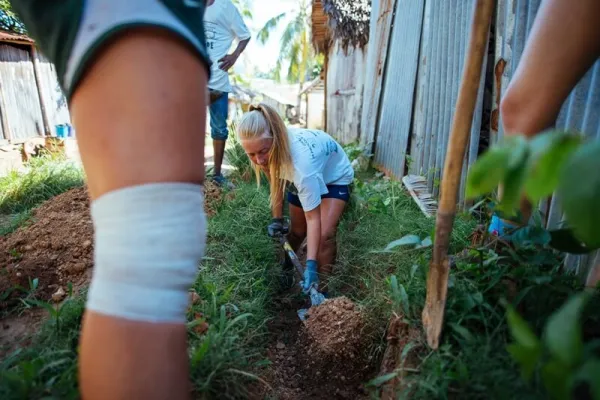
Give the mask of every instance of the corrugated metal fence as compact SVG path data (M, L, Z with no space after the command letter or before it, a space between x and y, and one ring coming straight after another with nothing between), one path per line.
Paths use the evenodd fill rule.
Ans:
M367 50L350 46L347 51L343 50L338 39L329 49L328 60L326 93L327 99L327 131L335 137L343 144L355 141L359 136L361 128L361 119L356 117L361 114L364 85L366 56Z
M66 123L70 121L67 105L64 97L59 87L54 67L40 53L32 52L30 46L5 43L0 43L0 115L2 119L0 139L4 139L14 142L21 142L30 138L44 135L46 129L42 112L40 94L43 98L48 124L48 130L53 131L55 125ZM37 58L38 72L38 83L36 79L32 54Z
M373 0L365 93L363 105L361 144L373 144L375 164L398 179L407 172L427 176L430 190L437 196L437 185L440 180L467 47L475 0ZM468 169L477 158L479 151L503 135L497 107L519 61L541 0L498 0L496 14L490 34L490 42L495 47L494 62L484 61L490 70L482 72L481 82L462 179L461 201ZM600 62L598 62L575 88L563 107L557 122L557 127L582 131L591 137L600 139ZM563 218L558 199L554 198L539 205L550 228L558 225ZM600 262L600 255L589 257L569 257L568 263L573 269L585 271L590 263Z

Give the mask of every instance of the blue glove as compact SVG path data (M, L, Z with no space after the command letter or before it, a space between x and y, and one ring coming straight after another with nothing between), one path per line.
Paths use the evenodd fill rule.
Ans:
M303 291L308 292L310 288L313 283L318 284L319 280L318 275L318 266L316 260L306 260L306 268L304 272L304 279L302 285Z

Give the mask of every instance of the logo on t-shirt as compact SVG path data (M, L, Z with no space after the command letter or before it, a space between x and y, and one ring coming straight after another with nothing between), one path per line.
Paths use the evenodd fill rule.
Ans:
M183 0L183 2L185 6L195 8L199 8L200 6L200 1L196 0Z

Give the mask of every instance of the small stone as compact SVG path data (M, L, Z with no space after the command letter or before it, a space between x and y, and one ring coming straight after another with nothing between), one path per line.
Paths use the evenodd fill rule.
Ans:
M192 289L189 293L189 300L190 304L195 305L199 304L201 300L200 295L199 297L198 293L193 290Z
M63 300L66 295L66 293L62 287L60 287L52 296L52 300L56 303L61 302L59 301Z
M285 349L286 346L285 345L283 342L279 342L276 344L276 348L280 350Z
M51 256L50 254L50 258L53 262L54 261L58 259L58 255L56 254L52 254Z
M85 249L91 246L92 245L92 241L91 240L87 240L83 242L82 247Z
M21 276L22 278L22 273L21 272L17 272L16 275L16 277L20 278Z
M33 246L29 245L26 245L24 248L25 251L31 251L33 250Z

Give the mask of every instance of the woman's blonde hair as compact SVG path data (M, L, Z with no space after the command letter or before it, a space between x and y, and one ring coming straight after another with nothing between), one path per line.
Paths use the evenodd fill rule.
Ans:
M249 111L244 115L237 126L238 140L256 139L264 136L273 138L273 143L269 153L269 166L270 198L271 204L274 203L276 194L279 189L282 193L285 189L286 183L285 179L292 176L293 172L293 168L288 133L284 122L277 112L274 108L264 103L261 103L255 106L251 105ZM256 175L257 183L260 187L260 174L261 170L259 166L253 164Z

